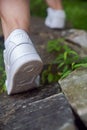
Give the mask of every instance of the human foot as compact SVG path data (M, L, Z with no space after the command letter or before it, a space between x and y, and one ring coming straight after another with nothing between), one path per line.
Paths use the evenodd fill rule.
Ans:
M35 81L35 80L39 73L41 72L43 64L41 60L32 43L28 35L24 30L16 29L17 30L13 31L5 42L4 59L5 66L7 79L6 80L6 86L8 95L16 93L18 93L26 91L36 86Z
M56 29L63 29L65 26L65 22L66 16L64 10L57 10L50 8L48 8L47 11L47 16L45 20L45 25L49 27L49 28Z

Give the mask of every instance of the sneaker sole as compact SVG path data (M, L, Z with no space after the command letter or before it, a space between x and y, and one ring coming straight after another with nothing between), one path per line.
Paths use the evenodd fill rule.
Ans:
M33 54L31 55L27 55L20 58L13 64L11 69L9 71L9 75L7 80L6 83L8 95L19 93L26 91L35 87L36 87L35 84L35 82L34 81L37 76L38 76L42 69L43 65L43 64L39 56L37 55L39 54ZM32 61L31 59L32 56Z

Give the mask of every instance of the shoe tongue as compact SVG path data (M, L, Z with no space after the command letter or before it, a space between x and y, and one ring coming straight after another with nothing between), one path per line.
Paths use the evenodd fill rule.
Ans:
M11 33L5 42L5 47L6 49L8 45L9 47L9 42L10 44L13 43L15 45L19 45L20 43L24 43L22 44L27 43L31 43L31 41L28 35L24 30L17 29Z

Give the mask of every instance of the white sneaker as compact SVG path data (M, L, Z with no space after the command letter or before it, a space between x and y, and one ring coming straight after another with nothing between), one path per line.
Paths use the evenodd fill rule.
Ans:
M21 92L26 91L36 86L35 81L35 80L39 73L41 72L43 64L33 45L28 35L24 30L16 29L16 30L12 32L8 38L5 43L4 58L6 73L7 76L6 85L8 95Z
M49 27L49 28L56 29L63 29L65 27L65 23L66 17L65 12L62 10L55 10L51 8L48 8L47 11L47 16L45 20L45 25Z

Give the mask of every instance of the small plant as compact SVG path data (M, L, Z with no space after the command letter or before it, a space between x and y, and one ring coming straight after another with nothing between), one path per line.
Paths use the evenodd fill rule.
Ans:
M6 90L5 83L4 85L5 82L6 74L4 70L3 55L2 56L3 52L2 45L0 45L0 93L1 93Z
M80 67L87 67L87 57L85 57L81 59L77 53L66 45L64 44L65 40L62 38L58 38L60 39L53 40L48 42L47 47L47 51L50 53L54 53L55 51L55 58L52 62L48 67L47 69L43 71L42 76L42 83L50 83L58 81L60 79L62 79L69 75L72 71ZM53 70L53 66L57 66L56 67L55 71L56 70L55 74L52 70Z

